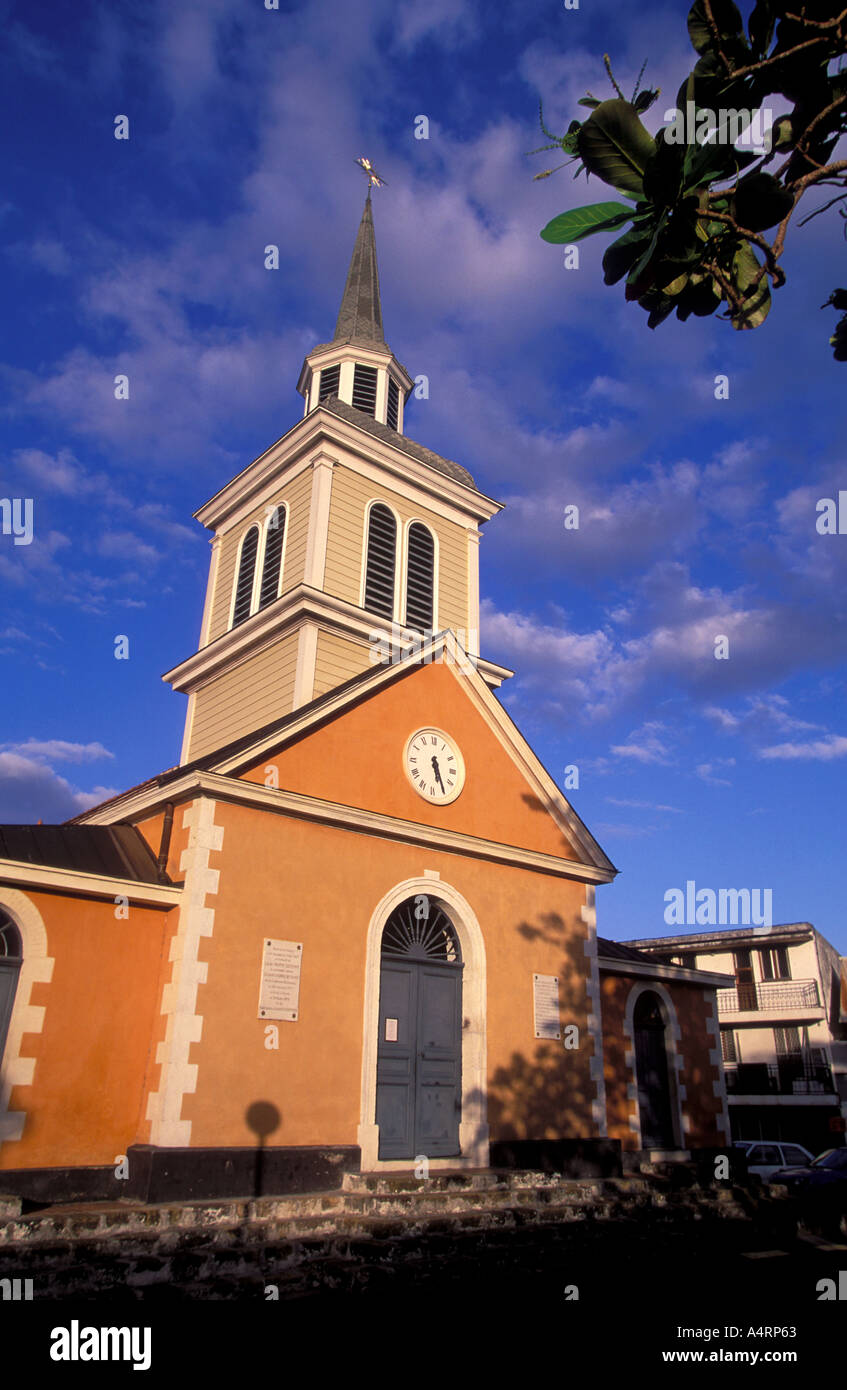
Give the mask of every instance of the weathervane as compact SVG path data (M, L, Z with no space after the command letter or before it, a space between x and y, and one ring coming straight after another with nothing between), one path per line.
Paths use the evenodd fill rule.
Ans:
M372 187L385 185L386 181L379 176L373 167L369 159L362 157L353 161L366 173L368 180L368 197Z

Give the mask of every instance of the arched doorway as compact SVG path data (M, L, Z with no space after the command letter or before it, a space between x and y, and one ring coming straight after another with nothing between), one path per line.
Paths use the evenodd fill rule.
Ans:
M22 962L23 951L21 934L16 925L8 915L0 908L0 1062L2 1059Z
M382 932L380 965L379 1026L377 1053L376 1106L380 1159L413 1159L423 1154L430 1158L459 1156L462 1086L462 963L459 939L451 919L439 904L424 894L405 899L391 913Z
M634 1044L637 1090L642 1147L669 1149L676 1147L667 1052L665 1040L666 1020L661 1000L655 992L648 990L641 993L636 1002L633 1017Z

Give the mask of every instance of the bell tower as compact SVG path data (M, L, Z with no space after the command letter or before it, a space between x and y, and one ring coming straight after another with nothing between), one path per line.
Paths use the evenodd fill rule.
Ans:
M201 758L271 724L384 661L387 647L413 652L428 635L450 629L492 688L512 673L479 657L478 549L482 526L502 505L480 492L467 469L408 438L404 432L404 412L415 383L384 341L372 207L369 186L332 341L316 346L304 360L297 387L304 398L303 418L194 513L211 534L212 553L198 650L162 678L189 697L181 763Z

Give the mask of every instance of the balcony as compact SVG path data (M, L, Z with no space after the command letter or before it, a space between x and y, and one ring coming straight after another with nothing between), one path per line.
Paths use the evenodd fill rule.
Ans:
M725 1064L727 1095L786 1096L833 1096L837 1093L829 1065L811 1063L800 1057L790 1056L781 1059L776 1063L749 1063Z
M734 988L717 990L718 1012L721 1017L732 1014L755 1012L788 1018L817 1014L821 1019L824 1015L816 979L743 984Z

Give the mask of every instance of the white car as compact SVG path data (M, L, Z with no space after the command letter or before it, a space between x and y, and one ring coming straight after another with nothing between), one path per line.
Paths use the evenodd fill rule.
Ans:
M749 1174L756 1175L763 1181L769 1181L773 1174L782 1168L805 1166L815 1157L799 1144L782 1141L737 1141L733 1146L744 1150Z

